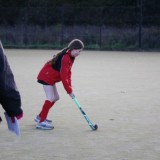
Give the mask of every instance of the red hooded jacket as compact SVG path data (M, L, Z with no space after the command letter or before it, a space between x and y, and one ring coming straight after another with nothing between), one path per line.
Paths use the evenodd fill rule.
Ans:
M64 87L67 93L70 94L72 92L71 77L72 72L71 71L72 66L75 58L72 56L70 50L69 50L65 53L60 54L54 63L53 65L52 61L53 60L51 60L45 64L39 73L37 78L39 83L44 82L41 84L45 84L44 83L49 85L53 85L58 82L62 81Z

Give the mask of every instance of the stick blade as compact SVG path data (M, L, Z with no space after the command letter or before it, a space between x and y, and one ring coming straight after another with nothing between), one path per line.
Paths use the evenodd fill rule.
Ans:
M90 126L94 132L95 131L98 129L98 125L96 124L94 125L90 125Z
M94 127L95 129L96 131L98 129L98 125L96 123Z
M95 132L98 128L98 125L96 123L94 126L94 130Z

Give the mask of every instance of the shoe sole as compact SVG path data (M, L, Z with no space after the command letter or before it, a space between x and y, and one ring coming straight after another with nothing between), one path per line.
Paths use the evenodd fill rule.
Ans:
M39 123L39 120L35 119L33 120L38 123ZM51 123L53 122L49 120L45 120L49 123Z
M36 125L36 129L45 130L53 130L54 128L55 127L51 127L49 128L50 127L37 126Z

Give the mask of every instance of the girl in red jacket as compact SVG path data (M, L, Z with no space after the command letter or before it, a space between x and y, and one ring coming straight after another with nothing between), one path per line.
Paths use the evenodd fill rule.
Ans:
M54 55L52 59L45 64L39 73L37 78L39 83L42 84L46 95L46 99L44 103L40 113L36 116L35 120L37 123L36 128L45 130L48 129L53 129L52 121L47 119L47 116L50 109L54 104L55 102L59 100L59 95L56 87L56 83L62 81L62 83L66 91L70 96L72 99L75 96L72 89L71 80L71 69L75 59L80 53L83 49L84 45L82 41L78 39L74 39L67 45L69 46L65 48L61 51L55 55Z

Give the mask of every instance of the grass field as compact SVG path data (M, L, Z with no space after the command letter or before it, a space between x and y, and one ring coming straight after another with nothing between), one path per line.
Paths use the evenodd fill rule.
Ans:
M66 93L61 83L57 84L60 96L60 99L50 111L48 118L53 120L55 129L50 131L43 131L35 129L34 117L38 114L45 99L45 96L41 85L36 82L36 77L39 71L46 61L49 60L56 51L48 50L20 50L6 49L5 51L14 74L16 82L22 97L22 107L24 111L24 118L20 121L21 136L17 137L10 132L8 132L2 108L0 110L3 121L0 125L0 160L9 160L13 159L18 160L104 160L159 160L160 154L160 64L160 54L156 52L111 52L83 51L81 55L75 61L72 72L73 76L72 80L74 92L85 111L93 123L97 123L100 128L96 131L91 131L84 118L72 99Z

